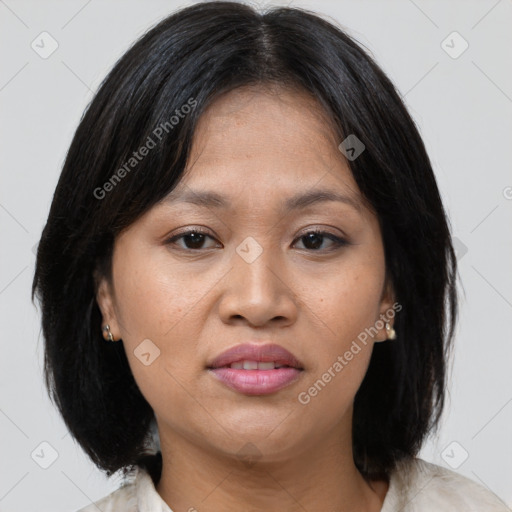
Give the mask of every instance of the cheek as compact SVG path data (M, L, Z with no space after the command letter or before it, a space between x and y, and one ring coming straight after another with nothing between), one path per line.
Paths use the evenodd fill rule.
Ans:
M182 323L189 323L196 313L197 305L204 295L206 284L201 279L192 279L190 275L179 271L169 266L169 262L162 261L158 258L151 258L151 254L146 254L142 251L128 250L115 261L114 279L116 291L117 316L126 332L123 338L132 343L147 338L161 340L165 338L174 339L173 333L178 332Z
M314 290L310 295L309 303L319 326L325 334L325 346L331 350L335 349L341 350L367 328L373 325L378 318L384 275L384 268L372 262L372 264L341 265L337 271L324 278L321 283L317 282L309 288Z
M202 361L197 357L202 321L199 317L200 310L197 306L205 293L205 283L179 273L166 271L166 266L145 257L136 251L119 251L119 254L130 254L114 261L114 278L116 293L116 313L119 321L125 352L134 377L142 393L153 408L158 408L160 401L166 402L171 396L175 402L181 401L182 385L187 386L191 375L195 375Z
M349 286L350 282L344 284L354 293L346 294L339 291L331 296L332 301L329 307L324 307L316 314L323 319L312 344L317 347L307 379L298 391L297 401L309 417L322 418L320 424L331 425L345 417L366 374L371 356L373 345L369 337L361 341L358 337L366 328L374 323L377 304L377 296L370 287L365 290ZM325 298L320 304L328 302Z
M379 316L380 298L382 290L383 272L377 264L364 265L358 264L344 267L324 281L323 286L310 296L309 301L310 316L317 328L309 332L313 339L304 341L311 346L315 346L315 356L311 370L311 378L307 384L313 384L320 379L316 391L312 389L312 396L324 396L319 402L326 400L339 403L349 400L354 396L365 375L372 352L372 339L366 330L374 325Z

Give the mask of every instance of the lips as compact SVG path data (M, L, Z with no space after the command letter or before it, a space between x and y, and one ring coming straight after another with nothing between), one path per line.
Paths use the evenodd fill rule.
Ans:
M285 366L302 370L302 363L291 353L280 345L274 344L265 344L265 345L249 343L244 343L231 348L223 352L206 366L210 369L216 369L230 366L235 363L234 367L238 369L253 370L271 370L269 363L274 363L274 366L281 367ZM258 367L254 367L256 362Z
M291 353L279 345L271 344L266 345L246 343L234 347L222 353L207 365L207 369L212 376L226 386L239 393L247 395L268 395L276 392L298 381L303 373L302 363Z

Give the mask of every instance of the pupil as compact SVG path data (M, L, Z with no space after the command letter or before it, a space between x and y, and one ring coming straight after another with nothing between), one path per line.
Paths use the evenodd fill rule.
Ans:
M200 248L202 241L202 237L205 235L198 233L192 233L185 236L188 242L192 241L191 242L192 247L190 247L190 243L187 243L188 248L192 248L194 249L196 248Z
M310 242L313 242L313 247L308 247L311 248L316 249L322 245L322 241L323 235L318 234L314 233L309 233L311 234L305 235L307 243L305 244L307 247L308 243L311 245ZM319 242L320 243L315 243L315 242Z

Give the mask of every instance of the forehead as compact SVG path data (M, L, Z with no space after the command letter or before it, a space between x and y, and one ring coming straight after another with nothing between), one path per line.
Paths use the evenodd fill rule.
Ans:
M338 135L334 124L319 102L304 91L268 85L269 86L248 86L236 89L220 96L205 110L200 119L195 133L192 148L195 157L200 150L208 149L207 154L201 158L214 157L218 154L225 158L224 150L229 147L234 156L240 154L248 155L266 150L280 153L293 151L298 156L303 157L322 156L327 146L337 148Z
M310 205L314 190L323 190L322 194L343 196L354 205L361 203L360 192L344 157L338 149L339 137L331 120L319 103L305 92L280 88L244 87L230 92L215 100L205 111L198 122L184 175L177 187L167 196L167 201L197 199L196 203L202 202L195 190L206 190L218 192L217 197L209 193L209 206L225 203L228 196L239 197L250 194L255 202L268 201L273 196L289 196L287 208ZM310 191L309 197L299 199L297 193Z

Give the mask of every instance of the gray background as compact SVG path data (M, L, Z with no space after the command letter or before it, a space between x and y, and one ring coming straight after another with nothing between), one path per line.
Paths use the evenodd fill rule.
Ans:
M439 437L428 441L420 454L422 458L453 469L491 489L512 507L512 357L510 320L512 311L512 174L511 170L512 100L512 77L509 54L512 48L512 0L431 2L426 0L374 1L352 1L291 2L330 16L368 48L399 89L419 127L430 154L455 235L464 290L446 412ZM47 216L51 199L71 138L87 103L115 61L138 36L173 10L187 3L171 1L44 1L0 0L0 49L2 60L0 83L0 124L2 143L0 203L1 244L0 289L1 338L0 379L0 511L72 512L118 488L119 477L108 480L96 469L73 440L46 395L42 380L43 340L40 334L40 317L29 298L35 258L33 251ZM33 41L48 50L51 42L47 35L42 44L39 35L46 30L59 46L46 60L30 46ZM470 47L458 56L464 42L450 33L457 31Z

